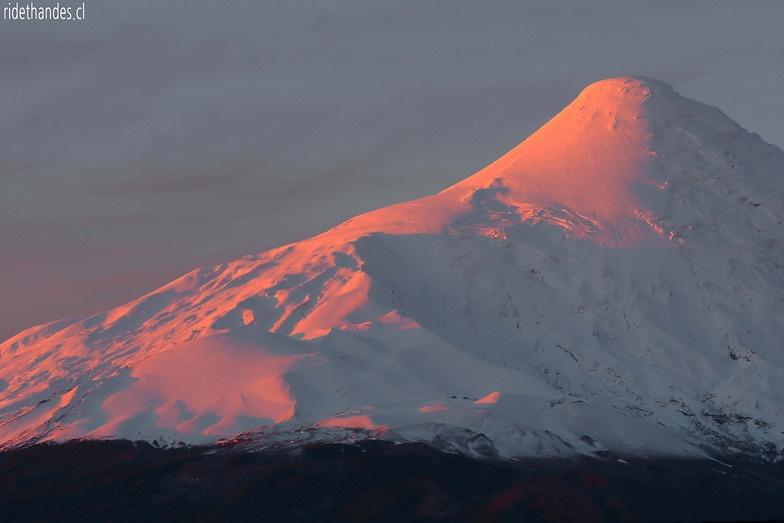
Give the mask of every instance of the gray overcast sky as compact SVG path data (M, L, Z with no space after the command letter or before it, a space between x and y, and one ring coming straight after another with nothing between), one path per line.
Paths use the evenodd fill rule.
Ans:
M680 93L718 107L742 125L775 145L784 146L782 87L784 76L784 2L660 1L525 2L463 1L316 1L86 0L86 20L78 22L0 21L0 340L30 326L66 316L98 312L142 295L197 266L217 263L313 235L365 210L435 192L475 172L524 139L594 81L615 75L643 75L669 82Z

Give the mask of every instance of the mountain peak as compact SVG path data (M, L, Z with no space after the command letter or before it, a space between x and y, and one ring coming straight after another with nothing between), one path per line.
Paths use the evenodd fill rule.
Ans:
M732 164L716 159L727 155L737 144L731 141L750 134L717 109L677 94L669 84L645 77L611 77L589 85L570 104L533 134L506 154L482 170L433 196L376 210L354 218L325 234L346 239L374 232L394 234L434 233L444 229L480 231L496 236L510 226L546 223L559 227L570 237L587 239L604 246L622 247L673 243L676 233L658 218L657 213L669 198L663 194L675 174L689 176L667 164L672 147L679 149L679 154L698 157L707 163L720 161L716 168L731 168ZM747 146L759 149L767 145L756 137Z
M661 81L642 76L623 76L604 79L589 85L581 92L577 99L587 100L591 98L601 101L598 103L605 103L614 98L625 100L631 103L641 103L651 96L655 96L661 93L672 93L673 89L671 85Z
M646 78L618 77L599 81L585 88L576 99L534 134L491 165L448 190L472 193L492 186L505 188L497 199L525 216L541 211L568 216L567 222L573 225L572 232L583 237L588 229L597 242L608 245L632 245L654 240L662 234L650 225L650 213L635 193L635 186L646 183L646 168L651 156L649 116L645 103L650 97L673 91L667 84ZM559 224L566 223L559 217Z

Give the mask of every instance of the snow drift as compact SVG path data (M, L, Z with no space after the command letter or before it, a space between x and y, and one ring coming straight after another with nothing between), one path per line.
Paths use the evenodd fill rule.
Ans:
M438 194L360 215L316 237L212 268L199 269L127 305L83 319L65 320L29 329L0 345L0 442L7 447L48 440L105 437L203 444L234 436L270 444L369 436L421 442L464 453L506 457L609 452L639 455L683 455L714 451L780 456L784 442L784 294L781 263L784 234L784 154L715 109L676 94L667 84L644 78L613 78L591 85L545 126L490 166Z

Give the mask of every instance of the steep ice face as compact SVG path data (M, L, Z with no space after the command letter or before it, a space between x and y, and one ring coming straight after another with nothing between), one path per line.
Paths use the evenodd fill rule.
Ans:
M206 442L250 431L265 439L334 438L356 429L402 440L421 440L462 452L507 456L598 451L669 454L696 453L700 447L779 453L784 443L784 355L784 284L781 271L784 207L784 153L741 128L716 109L682 97L665 84L645 78L615 78L595 83L539 131L487 168L436 195L363 214L313 238L213 268L199 269L125 306L79 321L71 320L29 329L0 345L0 440L6 445L83 436Z

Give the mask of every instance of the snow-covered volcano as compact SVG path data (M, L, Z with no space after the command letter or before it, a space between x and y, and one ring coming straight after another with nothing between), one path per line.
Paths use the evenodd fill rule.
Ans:
M698 455L705 449L780 454L784 445L784 154L715 109L676 94L667 84L643 78L614 78L594 84L540 130L490 166L438 194L360 215L316 237L213 268L199 269L127 305L83 319L64 320L29 329L0 345L0 441L4 446L85 437L115 437L201 444L244 433L263 442L372 436L429 443L463 452L506 457L613 451L620 454Z

